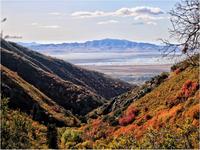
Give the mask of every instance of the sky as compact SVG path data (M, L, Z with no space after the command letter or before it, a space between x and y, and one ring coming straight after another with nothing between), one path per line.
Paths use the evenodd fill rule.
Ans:
M22 39L15 39L15 41L30 42L51 43L74 42L80 42L97 39L112 38L143 42L158 43L158 39L168 37L168 28L170 28L169 14L168 13L179 0L0 0L1 4L1 21L5 16L8 20L0 25L3 30L5 35L22 36Z

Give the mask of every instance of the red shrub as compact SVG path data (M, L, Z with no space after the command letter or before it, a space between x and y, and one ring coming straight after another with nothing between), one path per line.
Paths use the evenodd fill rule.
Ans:
M123 126L127 125L134 121L135 117L137 116L139 111L137 109L131 108L129 109L128 109L127 113L119 119L119 124Z
M188 80L183 84L182 89L182 93L187 97L189 97L192 93L198 89L198 83L197 82L193 82L190 80Z
M197 82L193 82L192 85L192 90L194 91L198 89L198 83Z
M174 72L175 74L179 74L181 71L181 69L177 68Z
M132 122L135 118L135 115L133 114L129 114L131 115L125 116L119 119L119 124L123 126L127 125Z

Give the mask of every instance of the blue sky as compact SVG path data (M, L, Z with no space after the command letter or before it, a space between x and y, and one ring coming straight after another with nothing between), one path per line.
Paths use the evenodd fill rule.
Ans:
M168 29L170 26L169 17L167 13L174 5L179 0L1 0L1 18L7 17L7 22L1 25L5 34L16 35L22 36L24 38L17 40L27 42L32 41L48 43L51 42L57 43L62 42L86 41L96 39L110 38L125 39L133 41L140 41L157 43L159 38L166 38L168 35Z

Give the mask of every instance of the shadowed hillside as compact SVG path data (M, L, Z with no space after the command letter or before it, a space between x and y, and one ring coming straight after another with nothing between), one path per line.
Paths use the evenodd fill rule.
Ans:
M8 50L16 53L20 56L22 56L33 63L40 67L42 69L58 76L62 79L65 80L70 81L75 84L83 86L91 91L92 91L105 98L105 99L109 99L113 97L121 94L129 90L133 87L129 84L116 79L112 79L104 75L104 74L93 71L89 71L85 69L80 68L64 61L59 59L54 58L45 56L41 54L30 50L15 43L11 42L7 42L3 41L2 43L2 47Z
M76 85L68 81L66 81L58 77L58 76L45 71L25 58L20 56L17 54L13 52L3 49L1 50L2 58L2 64L4 65L11 70L18 73L18 75L22 77L23 79L31 84L37 88L41 91L46 95L52 99L57 103L62 106L66 109L70 110L74 113L79 113L77 114L83 115L102 104L104 100L99 95L98 97L95 93L91 92L83 87L79 86Z
M40 118L39 118L35 120L41 121L41 119L46 126L49 121L51 115L51 119L59 126L65 126L63 125L71 126L75 126L80 124L80 121L69 111L60 106L51 99L41 92L36 88L32 85L28 83L20 77L19 77L17 73L12 71L5 67L1 65L1 77L2 81L1 84L2 94L3 98L5 96L9 97L10 102L9 103L10 107L13 108L17 109L19 108L23 111L30 115L32 115L35 107L39 107L37 108L39 112Z
M2 65L15 72L24 80L39 90L59 105L72 112L73 114L84 115L106 102L105 98L109 98L120 94L132 88L132 86L128 84L118 80L114 80L106 77L102 74L97 72L89 71L82 69L58 59L53 58L45 56L36 52L29 50L14 43L10 43L2 40L1 45Z

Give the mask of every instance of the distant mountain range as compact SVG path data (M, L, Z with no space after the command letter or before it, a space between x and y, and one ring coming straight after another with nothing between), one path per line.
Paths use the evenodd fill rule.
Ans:
M161 47L161 46L153 44L147 43L134 42L126 40L114 39L101 39L103 40L99 40L87 41L83 43L73 42L75 43L70 43L52 44L42 44L33 42L31 43L27 43L19 42L19 44L27 47L34 50L39 51L44 51L46 50L54 52L67 51L78 51L82 50L87 51L101 51L122 50L146 51L156 51L160 49Z

